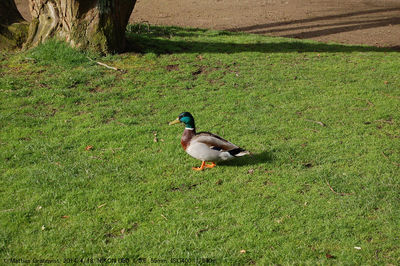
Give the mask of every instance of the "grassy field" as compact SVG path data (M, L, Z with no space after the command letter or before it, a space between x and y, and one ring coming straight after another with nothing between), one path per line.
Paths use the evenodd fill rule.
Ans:
M11 259L33 260L46 259L56 262L98 262L102 259L148 263L169 263L181 259L194 263L284 264L289 263L314 264L400 264L400 54L389 50L360 46L345 46L237 33L140 25L131 25L129 29L130 51L119 55L102 57L78 52L55 40L27 52L0 54L0 224L0 258L6 262ZM251 151L254 156L238 159L201 172L190 169L201 164L184 152L179 144L183 126L167 126L183 110L194 114L198 130L213 132ZM98 65L95 60L123 70L117 71Z

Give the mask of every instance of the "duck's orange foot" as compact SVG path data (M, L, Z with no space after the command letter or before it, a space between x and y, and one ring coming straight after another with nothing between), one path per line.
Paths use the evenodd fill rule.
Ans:
M216 166L216 163L212 162L211 164L205 164L205 167L208 168L212 168Z
M202 163L200 167L192 167L192 169L196 171L201 171L205 169L203 168L212 168L216 166L217 165L213 162L210 164L206 164L205 161L202 161Z
M192 169L196 171L200 171L204 170L205 165L205 161L202 161L202 163L200 167L192 167Z

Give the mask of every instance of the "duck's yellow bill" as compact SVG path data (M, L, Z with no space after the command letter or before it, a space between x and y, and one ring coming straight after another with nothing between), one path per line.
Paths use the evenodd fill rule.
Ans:
M180 123L180 122L179 118L176 118L176 119L170 122L169 125L173 125L179 123Z

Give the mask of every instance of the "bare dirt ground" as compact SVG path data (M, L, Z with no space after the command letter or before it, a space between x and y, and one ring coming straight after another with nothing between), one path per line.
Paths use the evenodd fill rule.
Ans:
M196 0L138 0L131 17L131 22L147 22L154 25L172 25L235 31L241 31L276 36L309 39L324 42L333 42L351 44L364 44L381 47L390 47L400 50L400 0ZM26 0L16 0L24 17L29 18Z

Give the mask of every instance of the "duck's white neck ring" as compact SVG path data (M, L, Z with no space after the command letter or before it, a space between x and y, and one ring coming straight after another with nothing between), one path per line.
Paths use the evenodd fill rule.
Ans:
M194 130L194 128L187 128L187 127L184 129L189 130Z

